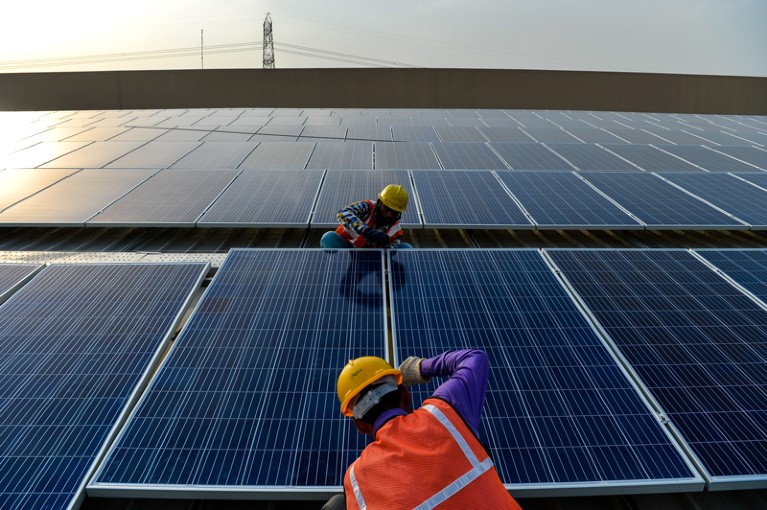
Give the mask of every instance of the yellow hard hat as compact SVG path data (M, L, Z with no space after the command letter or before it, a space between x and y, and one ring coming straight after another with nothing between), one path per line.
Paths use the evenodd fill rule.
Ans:
M369 385L388 375L393 375L396 379L398 384L402 384L402 374L398 369L394 369L387 361L379 357L373 356L365 356L356 359L350 360L341 371L337 381L337 389L339 401L341 402L341 412L346 416L352 416L353 414L349 406L350 401Z
M407 191L401 185L393 184L388 184L378 195L378 197L384 205L391 209L392 209L401 213L405 211L407 207L409 198Z

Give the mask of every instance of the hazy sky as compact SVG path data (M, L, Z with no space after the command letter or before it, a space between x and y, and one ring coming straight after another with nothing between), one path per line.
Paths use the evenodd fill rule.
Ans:
M74 71L124 69L243 68L262 67L263 20L269 11L273 20L276 67L351 67L403 64L422 67L541 69L767 76L767 0L426 0L389 0L381 2L336 0L326 2L305 0L70 0L5 0L0 11L0 72ZM42 67L32 60L61 64L75 62L79 64ZM199 55L203 30L203 58Z

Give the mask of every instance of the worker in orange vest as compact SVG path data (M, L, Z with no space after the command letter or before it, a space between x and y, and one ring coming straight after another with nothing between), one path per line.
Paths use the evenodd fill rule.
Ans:
M336 230L327 232L321 237L320 246L327 249L362 247L385 248L413 248L410 244L401 242L403 232L399 221L408 204L409 199L407 191L401 185L389 184L381 190L375 203L370 200L364 200L352 203L339 211L337 216L340 224Z
M396 370L382 358L367 356L352 360L344 367L336 383L342 413L351 418L356 428L374 439L347 470L344 479L344 493L330 499L322 510L350 509L385 510L431 509L452 510L521 510L501 482L488 451L477 438L488 378L489 365L487 353L479 350L461 350L447 352L429 359L409 357ZM442 375L450 377L414 412L408 387Z

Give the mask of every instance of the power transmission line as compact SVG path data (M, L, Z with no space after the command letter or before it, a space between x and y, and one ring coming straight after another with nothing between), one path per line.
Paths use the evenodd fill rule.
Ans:
M201 56L201 47L185 47L179 48L134 52L88 55L55 58L51 59L34 59L0 62L0 70L22 69L76 65L98 64L111 62L130 61ZM273 44L285 53L374 67L419 67L411 64L331 51L322 49L286 43L274 42ZM260 51L265 47L259 42L243 42L208 46L204 48L207 55L223 54L256 51Z

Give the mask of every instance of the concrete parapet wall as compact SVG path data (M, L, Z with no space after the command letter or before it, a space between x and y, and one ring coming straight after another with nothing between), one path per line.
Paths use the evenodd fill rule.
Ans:
M429 108L483 108L593 110L736 114L767 114L767 78L626 73L466 69L253 69L16 73L0 74L0 110L58 110L246 107Z

